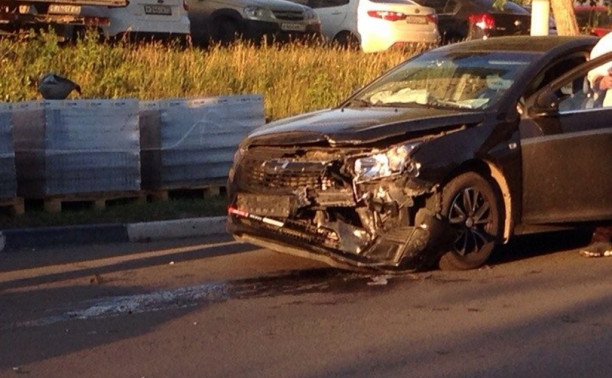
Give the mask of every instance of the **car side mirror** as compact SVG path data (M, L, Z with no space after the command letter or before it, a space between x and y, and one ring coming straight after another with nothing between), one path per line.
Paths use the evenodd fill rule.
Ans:
M538 94L533 104L529 110L529 116L542 116L555 114L558 112L559 104L559 98L552 90L548 89Z

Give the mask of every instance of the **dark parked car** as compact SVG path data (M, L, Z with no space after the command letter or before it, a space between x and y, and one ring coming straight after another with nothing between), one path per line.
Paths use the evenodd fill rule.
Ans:
M578 226L590 222L612 220L612 108L597 107L584 83L588 70L612 59L612 53L587 62L588 54L598 39L592 36L503 37L450 44L413 57L357 92L337 107L277 121L257 129L241 143L229 174L229 229L237 239L283 252L306 256L338 266L415 270L437 264L443 269L466 269L479 267L488 259L496 244L508 242L515 235Z
M496 0L416 0L421 5L434 8L438 16L438 26L443 42L454 42L466 39L479 39L485 37L515 35L530 35L531 15L529 10L511 1L507 1L500 6L496 6Z
M590 6L586 5L584 6L576 6L574 9L577 23L581 32L581 33L594 35L600 37L612 31L612 15L610 15L606 6Z

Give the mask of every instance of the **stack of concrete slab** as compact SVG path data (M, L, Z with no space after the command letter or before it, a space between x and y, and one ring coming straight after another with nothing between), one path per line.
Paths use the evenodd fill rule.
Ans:
M238 144L253 129L265 123L262 95L244 95L221 97L165 100L140 102L140 125L142 158L142 187L146 190L167 190L177 188L195 188L220 184L224 185Z
M136 191L140 191L140 149L138 119L138 100L134 99L111 100L37 101L13 104L12 115L14 141L16 160L18 188L19 195L26 198L44 198L50 196L63 196L74 194L112 193Z
M0 178L0 199L11 199L16 197L17 189L17 182L15 164L15 154L13 144L12 126L11 117L11 106L8 104L0 104Z

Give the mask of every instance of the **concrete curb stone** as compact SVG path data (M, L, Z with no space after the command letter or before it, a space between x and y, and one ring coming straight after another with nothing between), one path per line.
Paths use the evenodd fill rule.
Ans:
M33 228L0 230L0 252L16 251L22 249L33 249L61 245L67 245L97 243L130 242L142 242L222 234L226 233L225 224L226 216L191 218L174 220L124 224L107 224Z
M129 241L131 242L154 241L167 239L182 238L200 235L204 236L206 235L221 234L226 232L225 224L226 220L226 216L219 216L217 217L191 218L175 220L151 222L128 224L126 228Z

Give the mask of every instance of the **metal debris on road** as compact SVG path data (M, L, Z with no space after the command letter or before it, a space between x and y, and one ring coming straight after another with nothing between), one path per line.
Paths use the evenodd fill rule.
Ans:
M387 285L388 283L388 279L392 278L391 277L390 275L380 275L382 276L377 276L371 277L371 281L367 283L367 285L372 286L380 286Z

